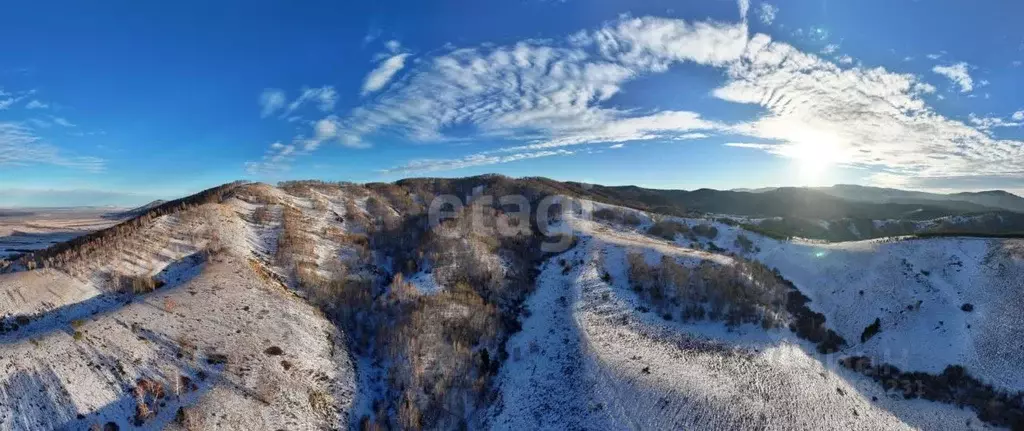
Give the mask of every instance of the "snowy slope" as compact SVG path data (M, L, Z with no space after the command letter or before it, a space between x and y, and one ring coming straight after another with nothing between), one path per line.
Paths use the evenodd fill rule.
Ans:
M321 312L270 277L264 263L274 250L274 226L257 226L245 217L254 207L236 198L221 204L210 204L157 218L132 236L131 246L113 248L91 256L88 264L75 264L67 271L50 269L0 274L0 319L17 326L0 335L0 429L82 429L114 423L122 429L134 427L140 395L151 412L141 423L143 429L184 428L195 429L331 429L347 423L357 390L357 376L342 333ZM150 294L124 295L105 276L110 273L153 276L167 283Z
M204 423L234 429L313 428L345 420L354 389L354 376L338 332L310 306L281 290L274 290L242 268L245 262L228 257L194 272L193 277L127 303L81 301L57 312L42 325L33 325L0 337L0 406L0 429L59 428L83 429L94 423L118 422L123 426L130 423L136 411L132 390L139 378L155 379L170 389L179 376L185 376L199 387L178 396L168 396L158 415L145 423L148 428L161 428L172 420L179 406L191 404ZM327 406L314 408L307 399L314 394L326 394ZM208 359L214 354L228 354L226 365L211 364ZM281 348L282 355L265 353L272 345Z
M1024 344L1005 342L1016 337L1017 329L1024 325L1024 314L1019 311L1020 298L1024 297L1024 241L976 238L888 239L835 243L822 243L810 241L778 241L720 223L714 223L720 232L714 244L777 269L811 299L808 307L827 316L828 325L853 345L845 353L869 355L904 369L937 373L952 364L964 365L971 374L998 387L1015 391L1024 389ZM881 333L860 344L861 334L876 318L881 320ZM748 254L734 243L740 233L752 240L756 251ZM962 311L964 303L973 306L973 312ZM684 220L692 225L706 220ZM680 245L689 241L677 240Z
M536 292L527 305L531 315L524 321L523 330L509 341L510 360L500 373L503 401L496 407L492 425L497 429L750 429L958 429L982 427L972 412L936 403L888 398L874 382L840 369L831 362L808 354L814 347L802 343L785 330L768 332L752 327L730 333L717 323L687 325L667 322L652 313L638 312L639 301L625 284L625 253L629 248L689 260L707 257L705 252L676 247L636 234L609 231L589 222L576 223L582 240L575 249L549 261L542 269ZM611 284L600 280L601 265L613 275ZM566 275L557 259L577 263ZM719 263L728 264L728 259L719 257Z

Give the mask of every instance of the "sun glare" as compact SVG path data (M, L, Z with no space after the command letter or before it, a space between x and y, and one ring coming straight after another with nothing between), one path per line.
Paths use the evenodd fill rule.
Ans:
M843 146L833 137L818 133L809 133L805 139L786 145L783 155L791 159L794 166L793 172L794 176L793 180L800 185L806 186L827 185L832 182L832 173L836 166L843 161Z

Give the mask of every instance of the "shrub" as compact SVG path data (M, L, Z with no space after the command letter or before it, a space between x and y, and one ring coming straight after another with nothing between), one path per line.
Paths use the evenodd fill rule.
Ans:
M715 239L718 235L718 231L716 227L710 224L703 223L695 226L692 229L695 234L709 239Z
M748 237L741 233L737 235L734 245L746 252L750 252L754 251L754 246L752 241Z
M163 385L156 381L144 378L138 380L134 389L134 393L136 404L136 413L134 419L135 426L142 426L145 421L154 416L158 411L160 402L165 396Z
M880 318L876 318L874 322L870 325L866 327L862 333L861 338L861 342L864 343L875 335L880 332L881 326Z
M661 220L653 224L648 230L648 234L660 237L673 242L678 234L686 234L690 230L687 225L679 222L668 220Z
M159 280L152 276L138 275L119 275L117 278L117 287L120 292L127 295L145 294L153 291L164 285L163 281Z
M258 224L268 224L273 221L273 217L269 207L265 205L262 205L255 208L252 214L253 221Z
M788 320L785 297L790 287L776 279L774 273L759 263L738 260L735 265L723 266L706 261L701 263L696 270L692 270L676 261L673 257L663 256L658 266L647 265L641 253L628 253L627 258L628 274L631 286L646 300L662 313L679 314L682 320L699 320L706 317L715 320L724 320L727 325L732 326L748 323L760 324L766 328L776 328Z
M192 408L188 407L179 407L175 415L175 421L179 426L188 431L191 431L203 429L202 417Z
M930 374L922 372L903 372L896 367L885 363L874 365L870 357L862 356L852 356L840 360L841 365L871 378L881 385L887 391L895 391L906 399L921 398L932 401L971 407L978 413L978 418L992 425L1014 429L1024 429L1024 392L1010 393L997 390L970 375L963 366L955 365L948 366L939 374Z
M642 223L642 219L634 211L618 208L603 207L597 210L593 211L592 216L594 219L623 224L631 226L636 226Z

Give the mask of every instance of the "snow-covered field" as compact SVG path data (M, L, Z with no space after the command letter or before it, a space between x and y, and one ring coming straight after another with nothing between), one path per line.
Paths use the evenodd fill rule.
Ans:
M641 307L641 301L628 286L625 259L628 250L645 252L650 264L667 254L685 262L709 259L728 266L730 257L680 246L641 234L647 223L635 230L586 220L573 220L571 225L581 240L576 248L548 261L543 268L521 332L509 341L510 360L501 370L502 401L493 409L492 427L506 429L987 429L971 410L885 392L877 383L836 365L838 358L861 352L911 370L938 372L949 364L963 364L973 374L1007 389L1021 391L1018 349L1002 347L1014 338L1006 324L1020 317L1007 305L1008 295L1020 295L1021 285L1006 279L1007 272L1023 268L1021 246L1005 241L950 239L897 242L880 241L836 244L782 243L745 232L761 251L745 255L777 267L812 299L810 306L828 317L828 324L852 343L845 351L830 355L818 355L813 346L786 330L767 330L749 324L732 330L717 322L681 323L667 321ZM700 241L742 252L734 243L739 230L719 223L717 239ZM865 344L858 342L863 328L880 316L884 330ZM959 309L966 300L976 306L972 314ZM559 260L570 262L574 268L566 274ZM609 283L600 278L604 269L612 276ZM694 226L707 220L681 220Z
M113 210L109 208L86 208L82 209L72 208L58 209L30 209L8 210L0 209L0 258L45 248L55 243L66 241L87 233L110 226L119 221L103 217Z

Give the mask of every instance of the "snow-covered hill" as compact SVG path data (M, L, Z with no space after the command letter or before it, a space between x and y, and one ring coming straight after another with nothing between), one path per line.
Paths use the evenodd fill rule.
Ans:
M583 204L606 212L574 213L553 228L576 236L574 247L551 257L535 252L527 238L506 243L462 229L460 222L444 225L448 238L421 222L431 192L461 192L391 185L298 184L275 187L263 184L234 185L216 199L154 207L115 236L96 235L62 252L16 263L17 272L0 274L0 429L78 429L115 424L120 427L206 429L326 429L389 426L403 428L592 429L991 429L991 412L980 418L976 406L911 399L840 363L843 358L864 356L907 372L938 375L956 364L994 391L1013 394L1024 390L1024 344L1013 342L1024 322L1019 303L1024 293L1024 241L966 238L907 239L897 238L856 242L778 241L711 218L678 218L590 202ZM758 302L747 313L763 321L689 318L684 298L639 286L637 264L667 287L666 265L711 291L744 286ZM786 327L816 313L846 344L827 349ZM805 316L796 316L778 289L795 289L807 299ZM779 272L770 287L752 271L759 262ZM863 335L877 321L876 334Z
M976 377L1010 393L1022 391L1021 346L1008 342L1021 322L1018 302L1024 287L1019 281L1024 262L1021 242L963 238L897 241L891 240L828 244L777 241L710 220L667 218L692 226L713 224L718 232L714 239L677 237L672 243L643 234L653 224L647 214L637 213L637 226L579 220L567 224L580 238L579 246L545 263L522 331L508 342L512 358L500 375L504 397L494 409L492 426L501 429L546 428L632 429L988 429L971 409L919 399L905 399L901 391L887 391L870 378L838 365L839 358L863 354L910 371L940 373L948 365L962 365ZM810 308L827 316L827 324L851 343L839 352L824 356L787 329L766 329L749 324L731 328L717 321L679 322L656 314L630 287L626 259L628 252L641 252L651 264L667 256L691 267L702 261L731 266L734 258L706 249L727 248L729 253L776 267L811 299ZM860 335L877 317L882 321L880 333L861 344ZM745 251L736 239L741 235L752 241ZM974 307L970 313L961 309L968 302Z
M904 369L936 373L951 364L962 364L974 375L997 386L1018 391L1024 387L1024 343L1007 343L1024 323L1024 315L1017 305L1024 294L1024 240L1012 240L977 238L888 239L834 243L806 241L776 241L720 223L713 223L720 235L713 240L702 239L777 269L811 299L810 308L828 317L828 326L850 341L857 341L849 350L885 360ZM861 334L876 318L881 320L881 332L864 343L859 342ZM752 244L749 252L736 244L739 234L749 238ZM681 220L692 226L705 220Z

